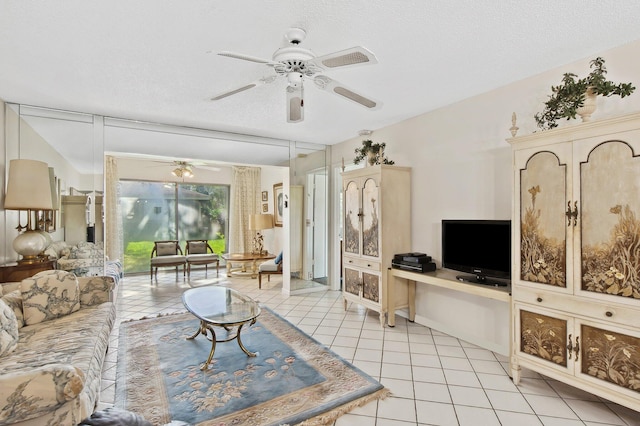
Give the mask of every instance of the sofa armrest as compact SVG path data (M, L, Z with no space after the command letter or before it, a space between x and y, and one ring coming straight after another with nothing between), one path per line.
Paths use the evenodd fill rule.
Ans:
M11 418L11 423L38 417L76 398L84 388L85 378L81 370L67 364L49 364L33 369L27 369L4 374L0 374L0 424L6 424L5 422Z
M115 300L116 284L114 278L110 276L93 276L91 277L77 277L80 291L80 300L81 306L94 306L106 302Z

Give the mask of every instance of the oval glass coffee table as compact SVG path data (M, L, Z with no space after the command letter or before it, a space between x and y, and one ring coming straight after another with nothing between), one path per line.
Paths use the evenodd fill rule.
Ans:
M207 286L186 290L181 297L185 308L200 320L200 325L195 334L186 339L193 339L201 333L212 342L211 350L205 364L201 366L201 370L207 370L212 359L218 342L226 342L236 339L241 349L249 356L254 357L257 353L249 351L243 344L241 338L241 330L245 324L253 325L256 321L261 312L261 308L255 300L230 288L217 286ZM223 327L227 332L227 338L220 340L216 340L216 334L213 327ZM232 332L234 327L238 327L236 333L229 336L229 332Z

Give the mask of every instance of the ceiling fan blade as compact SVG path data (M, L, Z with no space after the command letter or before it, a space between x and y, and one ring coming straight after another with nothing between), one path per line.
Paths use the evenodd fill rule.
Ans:
M296 87L290 86L286 87L287 115L287 122L292 123L296 123L304 121L304 109L303 88L302 84Z
M346 99L372 110L380 108L382 104L379 102L366 97L355 92L339 82L323 75L314 76L314 82L318 88L329 92L333 94L341 96Z
M376 64L378 61L374 54L365 48L360 46L356 46L348 49L317 57L312 59L307 62L318 66L325 69L330 69L344 67Z
M272 61L248 55L240 54L232 52L224 51L218 53L218 55L243 60L259 63L266 64L270 64L273 62Z
M253 88L262 85L271 83L277 79L278 75L273 75L271 76L263 77L250 83L244 85L240 87L226 91L215 96L209 99L215 101L216 101L227 97Z

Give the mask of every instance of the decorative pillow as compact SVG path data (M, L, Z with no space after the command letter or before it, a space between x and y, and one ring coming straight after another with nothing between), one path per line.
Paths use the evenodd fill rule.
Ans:
M280 264L282 261L283 257L283 253L282 250L276 258L275 261L276 264Z
M16 317L19 329L24 326L24 321L23 308L21 292L19 289L6 294L0 299L5 303L13 310Z
M172 242L168 242L170 243L160 243L156 244L156 250L157 256L173 255L177 255L176 244Z
M189 254L206 254L207 252L207 243L203 242L192 242L190 243L189 244Z
M44 271L22 281L21 288L25 325L30 325L64 316L76 311L80 308L80 295L78 282L75 274L65 271L57 270L55 271Z
M18 335L18 323L14 312L7 304L0 300L0 357L13 351L16 349L19 336Z

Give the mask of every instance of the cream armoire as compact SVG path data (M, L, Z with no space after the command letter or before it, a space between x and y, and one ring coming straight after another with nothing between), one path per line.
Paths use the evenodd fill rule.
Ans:
M513 149L514 179L512 298L513 325L512 374L516 385L520 379L520 367L524 367L636 410L640 410L640 113L604 120L577 124L509 139Z
M375 165L342 173L343 185L343 230L343 296L346 311L349 302L355 302L379 313L381 325L384 327L389 297L395 297L395 307L407 306L408 295L406 285L399 285L396 294L390 296L387 291L387 269L391 267L393 254L411 252L411 168L389 165Z

